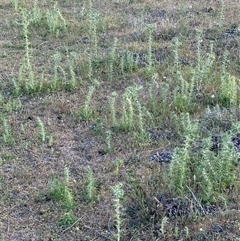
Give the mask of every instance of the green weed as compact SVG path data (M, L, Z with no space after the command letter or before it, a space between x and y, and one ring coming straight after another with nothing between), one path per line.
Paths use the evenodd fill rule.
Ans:
M85 187L84 194L84 198L86 202L92 202L96 200L96 189L95 182L93 174L93 170L88 166L86 169L86 180L84 185Z
M114 163L115 168L115 172L114 170L115 175L118 175L120 170L124 165L124 161L121 159L116 159Z
M12 4L16 12L17 10L18 12L19 2L18 0L12 0Z
M30 22L30 21L26 12L26 10L22 10L23 28L23 34L25 42L25 47L24 45L25 50L25 54L22 65L20 68L19 72L18 83L15 83L15 91L17 95L20 88L21 89L28 94L30 94L37 91L42 86L37 84L35 81L35 76L32 63L32 52L30 48L29 33L28 29Z
M66 212L68 213L63 214L59 220L57 222L58 225L62 227L67 228L73 225L73 224L79 219L70 212Z
M96 88L99 84L98 81L95 80L94 83L94 85L90 86L84 105L81 107L80 108L79 113L78 111L78 116L80 120L90 120L93 116L94 112L91 107L91 101Z
M120 241L121 239L122 228L121 230L122 223L122 214L121 209L122 205L121 204L121 200L124 196L124 191L122 187L122 183L118 184L113 187L112 186L112 191L114 196L113 198L113 202L115 210L115 218L117 233L115 235L117 241Z
M6 118L5 117L1 117L2 127L3 127L2 134L2 140L4 145L13 146L15 144L15 140L13 136L9 125Z
M153 68L153 63L152 48L153 36L152 36L154 28L154 26L152 25L148 25L147 28L148 42L147 63L148 64L147 68L148 72L151 72L152 66Z
M117 39L118 38L115 38L114 41L112 49L110 53L109 73L109 80L111 80L112 82L113 78L113 71L114 63L116 56Z
M216 155L212 150L211 152L211 144L212 146L211 138L207 138L203 140L201 147L198 152L192 152L193 145L197 140L199 135L199 131L197 123L191 123L188 116L184 137L185 139L183 147L175 149L172 162L170 163L169 170L169 177L171 189L176 195L186 195L190 186L194 192L199 193L199 198L205 202L215 203L225 199L224 194L226 189L232 186L236 186L237 181L236 168L236 163L238 155L234 149L233 144L231 141L231 135L227 134L223 135L222 140L222 146Z
M46 15L46 19L49 30L49 32L57 37L59 36L60 31L67 31L67 23L60 10L58 7L58 2L56 1L53 7L53 9L49 10L47 10Z
M69 187L69 181L70 177L69 174L69 170L66 166L64 169L64 181L59 181L58 179L54 178L51 180L50 185L49 191L48 191L51 198L55 201L57 201L61 203L61 205L62 209L67 211L68 212L74 209L76 206L73 199L73 194L70 188Z

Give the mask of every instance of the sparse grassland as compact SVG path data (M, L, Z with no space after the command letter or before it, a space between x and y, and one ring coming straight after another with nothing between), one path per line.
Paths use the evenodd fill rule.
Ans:
M240 7L239 0L160 1L154 0L59 0L55 1L39 0L2 0L0 4L0 177L0 240L79 240L83 241L98 240L134 241L147 240L239 240L240 200L240 52Z

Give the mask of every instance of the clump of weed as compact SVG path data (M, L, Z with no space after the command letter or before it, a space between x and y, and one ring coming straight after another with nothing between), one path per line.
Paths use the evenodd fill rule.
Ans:
M73 199L73 194L70 188L69 187L69 178L70 180L69 174L69 170L66 166L64 169L64 181L60 181L57 179L52 179L50 183L50 187L48 192L51 198L55 201L60 202L61 206L61 208L64 212L64 213L57 223L61 226L63 226L67 227L72 225L77 219L78 218L73 215L73 211L76 207L76 205Z
M193 151L193 146L199 138L199 129L197 123L190 122L189 116L186 116L186 126L184 134L184 143L182 147L176 148L173 155L173 159L169 167L169 177L170 187L175 195L187 195L189 186L195 193L198 193L200 199L205 202L216 203L225 200L225 190L237 186L237 171L236 166L238 155L231 141L231 135L228 133L224 134L222 138L222 148L215 154L211 149L212 144L211 137L202 140L201 148L197 151Z
M44 15L40 8L39 8L38 4L38 0L34 0L33 7L32 5L32 9L29 13L30 21L35 27L39 27L43 21L44 17Z
M46 15L46 19L49 30L49 32L57 37L59 36L59 32L62 31L66 31L67 29L67 25L66 21L61 12L59 8L58 9L58 4L56 1L55 3L52 10L47 10Z
M121 239L122 228L121 230L122 223L122 216L121 207L122 207L121 203L121 199L122 199L124 195L124 191L122 187L122 183L118 184L113 187L112 186L112 191L114 196L113 198L113 202L115 209L115 219L117 232L116 233L114 236L115 236L117 241L120 241Z
M154 28L154 27L152 24L147 26L148 43L148 47L147 62L147 70L150 72L153 66L152 48L153 36L152 36Z
M112 131L111 130L107 130L105 133L106 137L106 146L105 151L108 153L113 151L114 149L111 143L112 133Z
M70 57L68 61L68 66L70 78L70 81L66 83L66 87L68 90L72 90L76 88L78 84L76 75L74 69L74 65L77 58L77 54L74 52L72 53L70 53Z
M39 86L36 82L35 79L35 75L33 70L32 61L32 56L30 46L29 36L28 27L30 23L30 21L27 15L25 10L22 10L23 28L23 34L25 42L25 47L24 45L25 50L25 54L22 65L19 71L19 73L18 82L14 82L15 90L15 94L19 94L20 89L24 91L28 94L35 92L40 88L41 88L41 83Z
M84 195L84 200L89 203L95 201L96 199L96 189L95 182L93 174L93 171L89 165L86 169L86 178L84 186L85 186Z
M227 62L227 58L228 54L229 53L225 52L223 58L223 60L221 70L221 75L220 90L218 94L219 102L220 102L222 106L227 107L232 106L236 106L238 98L239 81L236 80L235 76L227 72L226 68Z
M148 93L149 99L148 97L149 107L154 116L156 116L157 110L159 106L158 105L157 99L156 97L158 93L159 89L159 85L157 81L158 75L156 72L152 77L151 79L151 83L150 81L148 89ZM163 96L166 98L167 98L167 96Z
M111 118L112 120L112 126L117 127L118 125L116 114L116 100L117 94L118 93L114 92L111 94L110 103Z
M74 223L79 219L70 212L66 212L66 213L61 216L61 217L57 222L58 225L62 227L67 228L73 225L74 225Z
M115 37L114 42L110 55L109 72L109 80L111 80L112 82L113 78L113 71L114 63L116 56L117 39L117 37L116 39Z
M135 85L137 86L131 86L126 89L122 97L121 105L121 113L120 111L121 116L117 122L116 111L116 101L117 93L113 91L110 101L110 107L112 123L112 126L115 131L134 131L135 139L140 143L145 143L149 141L149 134L146 130L146 119L148 119L148 124L151 125L152 115L148 112L147 108L142 105L139 100L139 93L143 87Z
M40 134L39 135L40 140L44 142L45 141L47 137L47 133L46 133L44 125L42 121L38 116L37 118L37 126L38 124Z
M18 10L19 6L19 1L17 0L12 0L12 4L16 12Z
M61 181L55 178L52 179L50 183L49 195L53 200L61 202L62 205L61 205L63 209L69 211L74 209L75 208L75 204L73 200L73 196L72 192L69 187L69 178L70 180L69 174L69 170L66 166L64 169L64 181Z
M114 174L117 175L118 175L120 170L124 165L124 161L121 159L116 159L114 163L115 169Z
M91 101L96 88L99 84L97 80L95 80L93 85L90 86L86 99L84 104L80 109L77 114L78 118L81 120L90 120L93 116L94 112L91 107Z
M64 85L67 81L65 70L61 67L60 63L62 59L61 54L58 52L57 52L53 55L54 65L54 73L52 82L51 89L56 90L59 88L60 82L60 81L62 82L62 86L64 86ZM60 72L61 74L58 73Z
M134 54L132 51L128 50L127 51L123 51L123 52L119 54L120 62L120 71L123 76L124 77L125 77L125 73L130 73L137 70L138 69L139 59L139 55Z
M112 99L111 108L113 120L117 126L113 126L114 128L122 130L133 130L135 123L135 109L134 107L135 101L138 97L138 95L139 91L143 88L140 86L131 86L126 89L122 97L122 107L121 112L122 116L121 121L120 123L117 123L114 119L115 112L114 105L113 105L115 101L114 98Z
M170 187L172 191L178 195L182 195L186 190L187 186L189 183L189 168L191 160L191 147L193 143L197 137L197 128L198 128L196 123L191 123L190 118L188 114L186 114L186 118L185 121L186 125L184 139L185 137L184 146L181 148L176 148L173 155L173 160L170 165L169 168L169 173Z
M5 117L1 117L2 126L3 126L2 136L2 140L4 145L13 146L15 144L15 140L11 132L11 129L8 123L6 118Z
M173 103L176 112L193 112L194 108L193 97L193 93L195 85L195 77L193 73L190 82L189 82L183 77L181 72L179 71L178 70L176 77L179 84L174 90L173 95Z
M99 13L95 10L91 8L89 12L89 23L90 21L89 28L89 35L91 40L93 44L93 52L92 52L94 57L97 57L98 49L98 39L97 26L97 22L99 17Z

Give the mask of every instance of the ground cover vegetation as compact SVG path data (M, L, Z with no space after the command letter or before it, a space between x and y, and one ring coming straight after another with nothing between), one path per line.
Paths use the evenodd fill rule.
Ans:
M149 0L63 0L53 1L23 0L1 0L0 5L1 26L0 39L0 198L0 240L115 240L120 241L149 240L240 240L240 214L239 210L240 196L240 108L240 82L240 5L238 0L161 1Z

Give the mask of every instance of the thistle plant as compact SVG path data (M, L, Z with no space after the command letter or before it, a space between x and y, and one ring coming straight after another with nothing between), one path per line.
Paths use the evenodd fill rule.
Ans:
M63 182L64 188L63 201L62 208L68 212L72 211L75 207L75 202L74 204L73 196L72 192L69 187L70 178L70 174L69 169L68 167L64 167L64 184Z
M74 66L73 68L76 58L77 60L77 56L76 53L71 53L71 57L72 57L68 62L68 67L70 75L70 81L71 82L67 83L67 87L70 89L75 89L77 86L77 82L76 75L74 70Z
M125 72L132 72L137 68L139 61L139 55L134 55L134 53L128 50L126 52L122 53L122 55L120 57L120 69L122 74L124 75Z
M199 73L200 75L201 71L201 67L202 59L201 51L202 35L202 31L197 31L197 73Z
M185 146L185 147L181 149L177 149L177 148L174 150L173 159L170 165L169 175L170 185L171 189L175 194L180 195L184 194L184 191L186 191L186 186L188 183L188 170L187 168L190 162L190 155L189 151L188 146ZM185 144L188 145L188 143Z
M93 44L93 56L96 57L97 57L98 47L98 42L97 25L97 21L99 21L99 16L100 16L98 12L96 10L92 9L91 10L89 13L89 24L90 22L89 31L89 35L91 40Z
M60 63L62 59L61 54L58 52L57 52L53 55L54 65L54 73L51 87L53 91L54 90L57 90L59 85L59 81L62 80L62 86L66 85L67 81L66 74L64 70L61 66ZM59 75L59 70L61 73L60 77Z
M54 65L54 73L53 80L52 89L56 90L57 89L58 79L59 81L58 73L58 69L60 65L61 57L60 53L58 52L57 52L53 55Z
M59 181L59 180L55 178L51 180L50 184L49 193L52 199L56 201L60 201L64 210L69 211L73 209L74 205L73 199L73 195L69 187L70 181L69 167L64 167L64 179L63 181Z
M123 54L120 58L120 67L121 73L123 76L124 78L125 68L125 57Z
M221 147L218 151L217 156L209 150L212 144L208 140L208 144L204 147L200 153L201 163L198 167L196 171L199 185L199 189L202 193L202 200L210 202L215 202L225 200L224 195L225 197L225 190L230 187L236 187L237 179L237 173L236 166L238 155L234 148L230 135L226 133L222 136L221 141Z
M216 182L214 186L218 192L225 191L225 189L232 185L233 186L235 186L237 179L237 171L235 167L237 165L238 161L238 153L237 153L233 144L231 140L231 132L229 133L225 133L222 137L222 141L223 145L218 154L218 159L219 163L218 164L216 159L216 171L217 175L215 179L214 179Z
M164 216L161 221L160 230L162 235L164 236L164 234L166 231L166 226L168 222L168 217Z
M89 15L93 10L93 5L92 0L88 0L88 9Z
M148 66L147 67L150 72L153 65L152 47L153 39L152 33L153 35L154 26L151 24L147 26L148 43L147 61Z
M115 105L117 94L118 93L114 92L111 94L110 104L110 108L111 114L112 123L113 127L117 127L118 125L117 119L116 116L116 109Z
M126 92L125 92L122 98L122 113L121 128L124 130L128 130L132 128L134 124L134 109L133 105L132 100L128 95Z
M19 83L21 78L20 76L21 76L20 72L19 75L18 81L14 78L12 78L12 82L14 90L14 95L18 95L17 96L21 93L21 88ZM20 70L21 72L21 67Z
M57 38L59 34L60 29L66 31L67 29L67 25L66 21L61 13L61 12L57 5L59 3L55 2L53 9L49 10L47 10L46 15L46 19L50 34L51 33L56 35Z
M18 10L19 2L19 0L12 0L12 4L16 12Z
M70 175L69 168L68 167L64 167L64 181L66 186L70 185L69 184L70 179Z
M197 123L193 123L191 122L189 114L186 114L182 120L183 121L185 126L184 137L185 137L184 146L180 148L177 148L174 150L173 159L169 167L169 174L170 186L173 192L177 194L178 195L182 195L187 190L187 186L190 180L190 176L191 174L189 171L189 167L191 163L191 147L194 141L197 137L198 128Z
M93 111L90 106L91 104L92 97L94 93L96 88L99 84L97 80L95 80L93 85L90 86L86 99L84 105L80 108L79 115L81 120L87 120L91 119L93 115Z
M223 24L224 18L224 13L226 8L225 3L225 1L223 0L221 0L221 6L219 15L218 22L219 28L221 28Z
M176 74L179 70L180 72L179 57L179 48L181 44L182 43L180 43L178 38L175 38L173 46L174 60L174 70Z
M92 54L90 53L88 54L87 55L88 69L88 77L89 81L91 81L93 76L93 72L92 61Z
M116 37L114 40L114 42L110 55L109 71L109 78L112 82L113 78L113 67L116 56L114 55L116 55L117 39Z
M121 159L116 159L114 163L115 169L114 173L116 174L114 175L118 175L118 174L120 170L123 166L124 165L124 161Z
M229 61L228 57L229 53L228 51L224 51L221 65L221 78L224 78L227 74L227 69L229 62Z
M158 91L159 87L159 85L157 81L158 75L156 72L152 77L151 81L149 85L148 91L149 95L149 100L152 113L155 114L157 113L158 105L157 107L156 95L156 91ZM166 98L167 98L167 96L163 96ZM162 99L164 99L163 97Z
M4 104L4 98L2 94L0 92L0 106L2 107Z
M219 97L222 104L226 106L235 105L237 104L237 99L238 93L237 93L239 86L239 80L237 83L236 77L227 72L226 68L227 68L228 57L228 53L226 51L223 56L223 59L221 71L221 77L220 90Z
M17 110L21 108L22 106L21 100L19 98L15 99L11 98L4 104L3 108L8 112L14 112L12 111Z
M177 81L179 81L179 83L174 90L173 95L173 101L175 108L176 111L179 112L191 112L193 107L194 107L193 104L192 99L193 101L193 93L195 85L195 74L193 70L192 73L191 78L189 82L183 77L181 72L179 70L176 74Z
M36 26L40 25L41 22L43 18L43 14L41 10L38 5L38 0L34 0L33 7L32 6L32 11L30 13L30 19L31 23L32 23Z
M75 73L73 68L72 63L69 63L70 80L70 83L67 83L67 88L71 90L76 88L77 86L76 74Z
M39 135L40 140L44 142L47 138L47 134L45 130L44 124L43 123L39 117L37 117L37 126L38 124L40 134Z
M24 45L25 50L25 54L22 66L21 67L19 73L19 82L23 84L25 89L27 93L30 93L37 90L37 87L35 81L35 77L34 72L32 67L31 58L30 42L29 39L28 27L30 23L30 22L26 13L26 11L22 10L23 26L23 34L25 42L25 47Z
M121 236L122 230L121 231L122 221L122 214L121 209L122 205L121 204L121 200L124 196L124 191L122 187L122 183L118 184L113 187L112 186L112 191L114 196L113 200L113 204L115 208L115 218L117 233L115 235L117 241L119 241L121 240Z
M201 166L198 166L196 170L195 181L197 186L198 182L200 182L202 187L201 187L203 191L202 195L202 199L204 200L208 200L212 199L213 195L214 188L213 185L214 185L211 179L211 175L216 176L216 173L211 163L212 162L212 158L215 158L213 154L213 153L210 152L210 148L211 142L210 138L207 138L205 141L205 145L203 142L202 158L202 162ZM210 173L209 171L208 169L210 169Z
M227 104L225 105L235 105L237 104L238 94L237 92L239 88L239 82L238 80L238 84L234 75L228 74L226 77L221 79L220 100L221 99L223 99L221 100Z
M194 69L191 70L191 79L189 80L185 79L185 78L180 67L179 60L179 47L181 44L178 39L179 38L176 38L173 45L174 49L173 51L174 53L174 83L176 86L173 92L173 104L177 112L191 112L193 107L192 103L193 95L193 91L195 87L196 77Z
M133 129L134 125L135 115L135 102L138 98L138 93L142 88L142 86L129 86L125 91L122 98L122 121L121 125L123 129Z
M143 112L144 109L140 103L138 99L135 100L136 108L138 113L137 116L137 120L138 130L139 131L135 132L135 138L141 143L145 143L149 142L150 138L150 134L146 131L144 127ZM149 113L149 120L151 120L151 117ZM146 109L145 111L147 112ZM149 122L150 124L150 121Z
M6 118L4 117L2 117L1 120L3 125L3 129L2 138L3 144L10 146L14 145L15 141L13 136L12 135L10 127L7 122Z
M210 43L210 49L208 53L206 55L205 53L203 54L201 49L202 41L202 31L197 31L197 65L195 70L192 70L193 73L195 73L196 85L196 86L198 89L199 90L203 89L213 78L213 75L211 78L211 71L215 62L215 55L213 49L213 42Z
M89 165L86 169L86 177L85 186L85 190L84 194L85 193L84 197L85 201L90 202L94 201L96 199L96 195L95 191L96 191L95 185L95 181L93 175L93 171Z
M223 202L226 203L225 198L225 191L231 187L237 187L237 171L236 166L238 158L238 154L234 148L231 138L234 135L232 131L223 135L221 139L221 146L215 154L212 150L211 152L212 142L211 138L204 138L201 143L201 148L197 149L193 152L193 146L199 138L199 126L191 121L187 115L185 119L184 144L182 147L175 149L172 162L170 163L169 170L169 176L171 190L177 195L186 195L189 190L188 186L191 186L192 190L200 195L201 201L213 203L225 201ZM239 127L234 127L234 132L239 131Z
M70 179L69 167L64 167L64 181L62 181L62 182L57 179L52 179L50 185L49 194L54 201L57 201L61 203L61 207L64 211L64 213L58 221L57 220L58 225L62 226L67 227L71 226L77 219L72 213L76 206L72 192L70 188L69 189Z
M106 133L106 152L108 152L108 153L113 151L113 148L111 144L111 140L112 134L111 130L107 130Z

